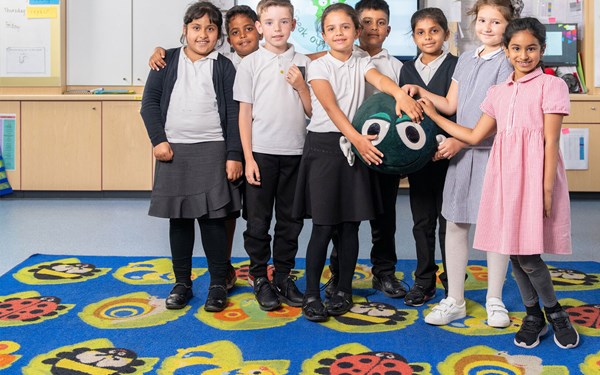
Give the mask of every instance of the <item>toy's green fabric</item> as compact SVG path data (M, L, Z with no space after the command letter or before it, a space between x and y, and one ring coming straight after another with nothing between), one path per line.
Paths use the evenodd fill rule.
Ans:
M390 174L407 174L415 172L425 166L437 149L436 135L443 133L437 125L427 117L419 124L415 123L407 116L398 117L395 112L395 99L387 94L379 93L370 97L360 106L355 115L352 123L356 130L362 134L379 134L378 138L372 142L384 155L382 165L366 165L377 171ZM361 156L353 146L352 151L362 160Z

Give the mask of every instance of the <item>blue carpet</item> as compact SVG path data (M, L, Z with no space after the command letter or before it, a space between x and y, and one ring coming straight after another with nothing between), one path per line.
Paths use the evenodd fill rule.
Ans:
M194 258L194 296L188 308L178 311L164 309L164 299L172 285L169 258L34 255L0 279L0 370L7 374L265 374L580 374L600 374L600 264L593 262L554 262L550 264L559 300L566 307L580 335L580 347L566 351L557 347L550 331L536 348L528 350L514 346L513 339L524 313L516 285L510 272L504 290L504 300L511 314L512 325L505 329L489 328L486 324L485 301L487 270L483 262L470 262L467 284L468 317L444 328L425 325L423 317L432 305L413 308L370 289L371 270L363 260L355 272L353 312L321 324L312 323L302 318L300 309L284 306L280 311L266 312L259 310L246 279L248 264L246 260L234 259L239 281L230 296L230 305L223 313L207 314L202 308L206 295L208 277L205 258ZM415 261L399 261L397 275L411 284ZM304 289L304 259L298 259L296 272L300 289ZM440 301L444 289L438 289L438 295L431 303Z

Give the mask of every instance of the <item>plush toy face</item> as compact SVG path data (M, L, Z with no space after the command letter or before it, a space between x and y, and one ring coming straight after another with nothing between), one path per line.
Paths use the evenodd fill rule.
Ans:
M378 93L367 99L359 108L352 122L357 131L365 135L378 135L377 139L372 142L384 155L382 164L368 166L376 171L391 174L407 174L415 172L425 166L431 159L437 148L436 134L442 133L435 123L427 117L419 124L415 123L407 116L398 117L395 113L395 99L387 94ZM351 147L355 154L362 160L357 150Z

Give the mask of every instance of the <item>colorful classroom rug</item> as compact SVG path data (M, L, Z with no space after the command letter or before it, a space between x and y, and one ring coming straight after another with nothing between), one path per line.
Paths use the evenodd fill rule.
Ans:
M370 288L371 270L364 262L357 267L355 275L355 305L350 313L321 324L309 322L302 317L300 308L285 307L272 313L259 310L246 280L248 261L240 259L234 260L239 279L226 310L217 314L206 313L202 307L205 298L208 275L204 258L194 258L194 297L187 308L177 311L165 310L163 301L173 284L169 258L34 255L0 279L0 372L4 374L233 374L255 375L302 374L600 374L600 264L593 262L551 262L551 270L560 302L566 307L581 337L579 348L568 350L557 348L550 333L546 335L538 347L528 350L514 346L513 337L524 315L514 278L509 272L503 296L511 313L512 325L505 329L492 329L485 324L486 314L484 306L487 271L483 262L472 262L469 267L467 284L468 316L448 326L436 327L424 324L423 316L432 306L409 307ZM398 277L411 281L416 261L399 261ZM299 259L296 272L299 288L304 289L304 259ZM441 300L439 294L432 302ZM323 280L329 277L325 270Z

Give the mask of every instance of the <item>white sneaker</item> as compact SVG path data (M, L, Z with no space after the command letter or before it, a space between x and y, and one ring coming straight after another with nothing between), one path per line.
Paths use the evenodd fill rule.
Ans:
M425 318L425 322L432 325L445 325L455 320L460 319L466 317L466 304L464 301L461 305L457 305L455 299L451 297L446 298L441 300L439 304L434 307L431 311Z
M488 299L486 303L487 319L487 323L490 327L499 328L504 328L508 327L511 323L507 310L501 299L493 297Z

